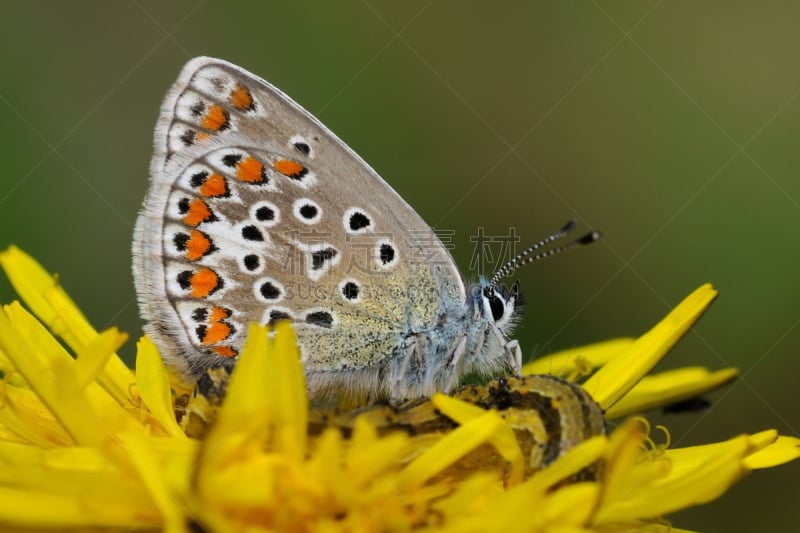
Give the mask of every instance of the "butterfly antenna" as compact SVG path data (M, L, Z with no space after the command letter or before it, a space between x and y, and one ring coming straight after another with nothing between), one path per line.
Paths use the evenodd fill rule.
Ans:
M560 246L532 255L537 250L569 234L574 228L576 224L575 220L571 220L557 231L521 252L498 269L489 281L490 290L494 288L499 280L511 274L518 268L522 266L566 251L578 246L589 244L599 239L601 235L598 231L593 231L579 238Z

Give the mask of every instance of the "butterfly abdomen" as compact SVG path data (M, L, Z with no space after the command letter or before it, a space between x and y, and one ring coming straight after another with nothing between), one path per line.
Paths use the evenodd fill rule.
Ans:
M549 375L532 375L521 377L504 377L493 380L486 385L465 385L452 394L461 400L498 413L513 429L524 456L528 458L527 469L529 474L548 465L574 446L592 437L605 434L605 421L602 409L580 385ZM400 407L377 405L346 413L312 411L311 432L320 432L324 427L337 426L345 435L349 434L357 417L365 417L383 434L395 431L402 431L416 438L432 438L455 429L458 424L437 410L428 399L412 402ZM496 453L488 444L471 453L459 462L460 468L470 464L478 465ZM602 465L596 464L576 475L576 479L595 478Z
M574 446L592 437L605 434L605 421L602 409L580 385L549 375L497 378L486 385L465 385L452 395L461 400L488 410L494 410L512 427L524 456L528 458L526 468L528 475L544 468ZM323 409L315 408L310 411L309 435L320 435L326 428L335 427L348 439L358 418L365 418L382 434L401 431L417 439L435 441L459 425L436 409L429 399L420 399L399 407L383 404L377 404L354 410ZM228 366L209 369L196 383L193 393L176 402L176 411L184 431L192 437L200 437L213 421L224 397L231 370ZM463 457L453 468L480 468L485 462L496 462L497 452L487 443ZM572 476L571 480L596 479L603 465L596 463Z
M532 375L521 377L505 377L494 380L486 386L467 386L458 391L456 397L484 408L496 410L514 429L524 454L529 458L529 468L535 470L548 465L569 449L591 437L605 433L605 421L602 409L580 385L549 375Z

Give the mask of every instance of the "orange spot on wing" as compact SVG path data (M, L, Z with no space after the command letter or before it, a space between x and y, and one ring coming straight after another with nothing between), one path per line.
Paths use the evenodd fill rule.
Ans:
M207 140L211 136L206 132L197 132L195 136L196 141L200 142L203 141Z
M217 173L215 173L208 177L201 187L199 192L206 197L213 197L224 196L228 194L227 184L226 183L224 177Z
M295 177L300 176L305 169L302 165L294 161L282 159L278 160L274 163L274 168L279 172L284 175L290 177Z
M237 178L248 183L261 183L264 179L263 170L264 168L262 163L252 157L248 157L237 164Z
M186 254L186 258L191 261L198 260L211 251L212 244L209 238L203 233L197 230L192 230L190 239L186 242L187 249Z
M201 123L201 126L206 129L213 131L218 131L227 128L229 124L229 117L227 112L219 105L211 105Z
M209 322L217 322L226 319L230 317L230 311L227 309L219 307L212 307L210 315Z
M218 346L212 348L212 351L221 356L229 358L237 356L237 351L229 346Z
M230 102L237 110L244 111L251 110L254 108L252 96L249 90L245 87L241 85L239 85L230 93Z
M228 325L222 322L215 322L207 328L202 342L205 344L214 344L222 341L228 338L232 332L232 328Z
M192 289L191 296L195 298L205 298L220 286L220 280L217 274L212 269L204 268L199 270L190 277L190 284Z
M188 211L183 220L185 224L195 227L201 223L209 220L214 216L206 203L199 199L195 199L190 203Z

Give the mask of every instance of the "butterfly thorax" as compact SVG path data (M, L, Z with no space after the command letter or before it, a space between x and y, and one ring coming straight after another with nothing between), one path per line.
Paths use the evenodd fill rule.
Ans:
M492 291L483 278L479 284L473 285L462 302L444 300L435 321L426 328L410 329L400 345L386 361L387 368L379 377L382 395L397 400L430 396L433 392L453 390L466 375L495 376L508 371L519 374L520 358L518 344L508 338L521 311L520 298L515 285L512 291Z

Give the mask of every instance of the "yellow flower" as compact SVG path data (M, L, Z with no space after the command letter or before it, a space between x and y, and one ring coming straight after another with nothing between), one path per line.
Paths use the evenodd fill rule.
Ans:
M430 402L403 411L402 416L440 416L456 422L419 435L384 430L367 411L344 425L309 411L294 335L289 325L276 325L273 335L253 325L214 421L199 439L186 435L174 414L182 391L170 391L169 377L153 344L145 338L138 343L136 371L130 372L114 353L126 337L113 328L98 335L51 275L14 247L0 254L0 263L35 317L16 302L2 308L0 318L0 529L150 529L170 531L349 530L371 531L425 529L461 531L512 530L541 531L668 531L664 515L717 497L751 469L771 467L797 458L800 440L770 430L704 446L664 450L649 443L646 424L634 418L621 423L609 436L599 434L574 445L547 464L533 464L520 445L520 425L534 431L537 417L484 409L460 399L437 394ZM687 369L643 377L700 316L717 294L709 285L695 291L651 331L636 340L617 340L546 357L526 367L526 371L573 377L600 367L583 385L612 418L697 395L730 380L736 372Z

